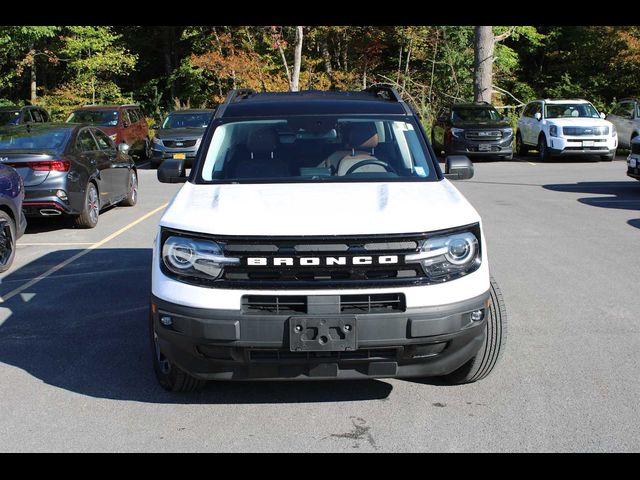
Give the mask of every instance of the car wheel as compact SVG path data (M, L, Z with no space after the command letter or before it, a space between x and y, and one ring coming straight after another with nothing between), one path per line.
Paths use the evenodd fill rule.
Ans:
M93 228L97 226L100 209L100 202L97 188L94 183L90 182L87 186L85 194L83 209L81 214L75 218L75 225L81 228Z
M4 211L0 211L0 272L5 272L10 268L13 262L15 255L16 227L15 223L11 217Z
M120 205L125 206L135 206L137 202L138 194L138 178L135 170L131 169L128 178L128 194L126 198L120 202Z
M526 156L528 152L528 149L524 144L522 140L520 132L516 132L516 154L519 156Z
M145 140L143 149L140 155L141 160L149 160L151 157L151 143L148 137Z
M443 378L446 383L455 384L471 383L484 378L492 371L502 355L506 345L507 329L507 314L502 294L495 280L491 277L490 286L490 304L489 308L486 312L487 317L486 322L485 338L481 347L477 354L470 360L461 367Z
M183 393L197 391L203 388L206 383L206 381L195 378L171 362L161 351L157 335L155 332L153 321L153 314L149 311L150 338L154 371L158 382L165 390Z
M544 134L539 137L538 148L539 155L539 159L541 162L545 162L550 161L551 157Z

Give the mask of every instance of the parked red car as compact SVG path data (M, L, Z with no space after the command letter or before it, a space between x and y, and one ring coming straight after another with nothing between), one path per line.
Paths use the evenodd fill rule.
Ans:
M117 145L124 142L131 148L131 152L139 155L141 159L146 160L150 158L151 148L151 142L149 136L149 128L145 118L138 105L102 105L100 106L87 106L74 110L67 119L67 123L79 123L95 125L107 134Z

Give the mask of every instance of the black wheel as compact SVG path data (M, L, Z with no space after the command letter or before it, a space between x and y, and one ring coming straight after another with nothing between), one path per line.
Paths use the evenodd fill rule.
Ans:
M484 341L482 346L476 355L461 367L443 378L447 383L456 384L470 383L485 378L494 368L501 356L505 348L507 332L507 314L503 298L500 290L495 280L491 277L490 298L490 306L487 312L486 328Z
M538 143L539 160L542 162L546 162L550 160L551 156L544 135L540 135Z
M203 388L206 382L190 375L166 358L161 351L156 333L155 333L152 314L149 311L149 318L150 336L153 366L156 377L160 385L167 391L184 393L197 391Z
M519 156L526 156L528 152L528 150L527 146L523 143L520 132L516 132L516 154Z
M93 228L97 226L100 209L100 202L97 188L91 181L87 186L85 194L85 198L82 213L75 218L75 225L81 228Z
M125 199L120 202L120 205L125 206L135 206L137 202L138 194L138 178L135 170L131 169L128 176L128 195Z
M14 221L5 211L0 211L0 272L5 272L10 268L13 262L15 255L16 227Z
M151 142L149 138L146 138L145 141L143 150L140 156L141 160L145 160L145 161L150 159L152 154L151 151Z

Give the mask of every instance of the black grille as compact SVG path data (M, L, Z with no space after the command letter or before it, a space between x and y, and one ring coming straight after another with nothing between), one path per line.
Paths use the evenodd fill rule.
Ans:
M249 353L251 361L284 361L299 362L320 361L325 362L329 361L360 360L396 360L398 357L398 349L363 349L351 351L309 352L293 352L285 350L252 349Z
M298 296L284 295L280 296L250 295L242 296L242 312L246 314L273 315L315 314L314 307L320 304L323 313L357 314L403 312L406 308L404 294L372 294L329 296Z
M457 228L424 233L357 236L249 237L217 236L202 235L163 228L161 239L163 243L169 235L196 237L215 241L222 246L225 256L239 259L239 264L225 266L222 276L214 281L196 277L177 277L187 283L213 286L218 288L275 289L363 288L427 284L438 281L429 279L424 272L420 263L405 263L405 256L419 252L419 244L430 236L438 236L461 230L469 230L480 239L479 224L473 224ZM161 262L161 267L167 275L176 277ZM282 308L298 309L297 305L286 304ZM363 257L367 257L369 263L357 263ZM256 264L248 259L257 259L263 263ZM319 263L307 263L309 259L319 260ZM274 308L266 304L264 308Z
M640 142L632 142L631 145L631 152L635 154L640 154Z
M604 126L600 127L595 126L593 127L563 127L563 134L569 136L591 136L598 135L600 136L609 134L609 127Z
M197 141L196 139L192 139L190 140L162 140L164 146L168 148L187 148L195 146L195 145Z
M466 131L465 136L468 140L483 141L493 141L498 140L502 138L502 132L498 130L480 130L476 131Z

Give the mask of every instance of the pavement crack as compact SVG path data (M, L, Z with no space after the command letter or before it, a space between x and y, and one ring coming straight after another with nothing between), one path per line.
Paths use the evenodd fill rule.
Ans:
M359 448L361 440L367 440L370 445L377 451L377 445L370 431L371 427L367 425L366 420L360 417L350 416L353 427L353 429L349 432L338 434L330 434L330 437L353 440L355 441L353 448Z

